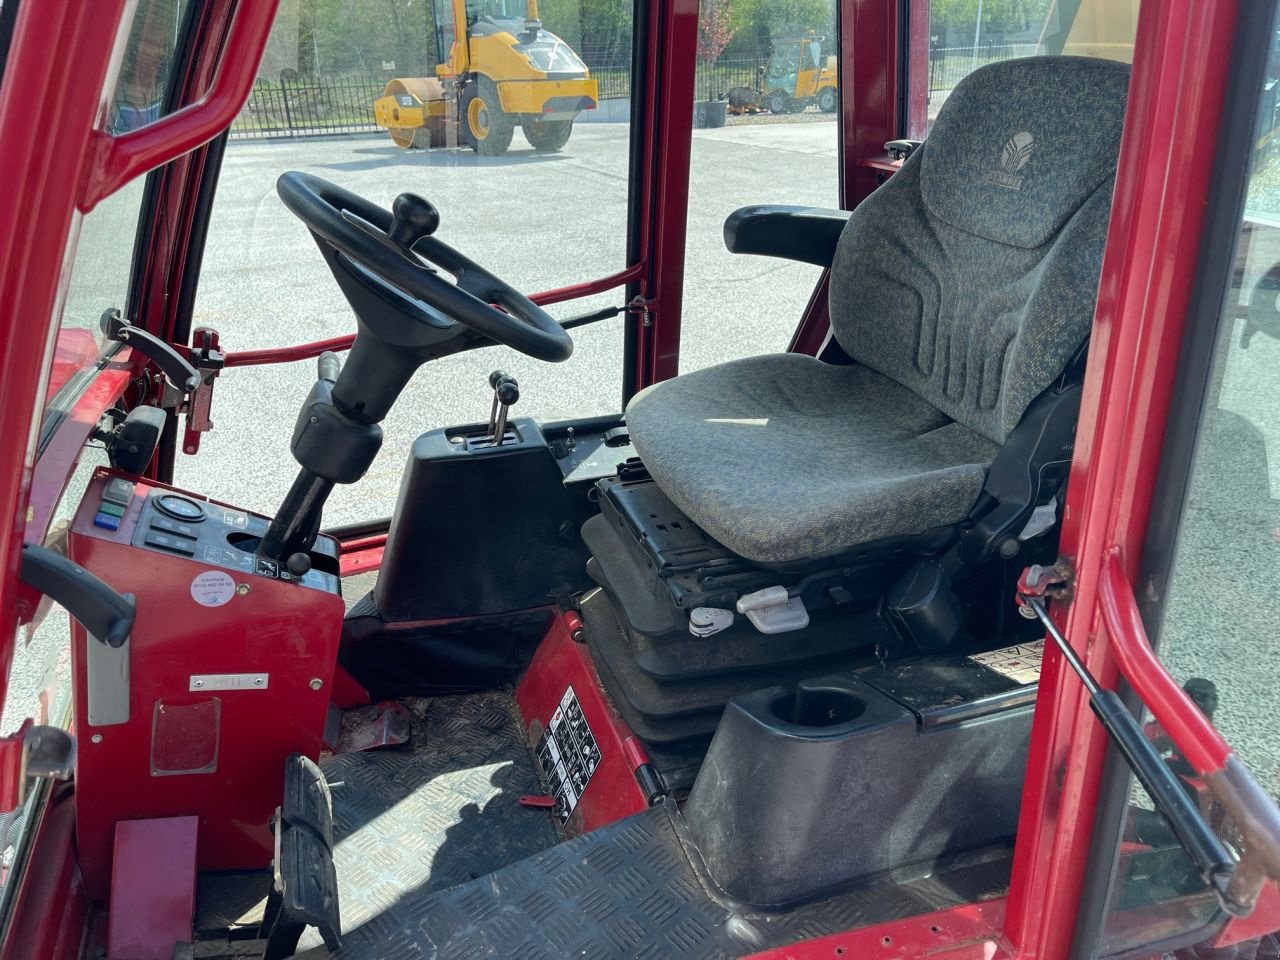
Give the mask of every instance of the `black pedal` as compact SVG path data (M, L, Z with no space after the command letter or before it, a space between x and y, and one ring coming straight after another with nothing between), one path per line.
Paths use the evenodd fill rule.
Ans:
M274 880L264 916L263 931L268 943L263 960L282 960L294 954L305 926L316 926L330 952L338 950L341 944L341 928L337 878L332 856L333 837L331 795L321 770L314 762L299 754L292 754L286 762L284 795L276 825L277 858L274 867Z
M305 826L314 832L323 842L325 848L331 850L333 842L332 805L330 790L322 772L316 764L300 754L292 754L286 763L284 795L281 807L281 819L287 827Z

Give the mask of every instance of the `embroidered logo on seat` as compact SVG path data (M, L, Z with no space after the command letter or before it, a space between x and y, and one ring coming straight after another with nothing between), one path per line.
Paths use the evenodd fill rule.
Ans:
M1000 159L1000 169L993 169L983 179L1009 189L1020 190L1025 177L1018 175L1028 162L1035 145L1034 137L1030 132L1024 131L1015 134L1004 144Z

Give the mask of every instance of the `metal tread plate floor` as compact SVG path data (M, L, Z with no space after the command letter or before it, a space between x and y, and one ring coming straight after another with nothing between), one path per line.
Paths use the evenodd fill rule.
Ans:
M880 882L786 912L765 914L743 910L715 895L690 858L678 831L675 805L668 803L609 825L475 880L446 890L411 889L361 926L344 927L344 944L336 956L342 960L406 960L420 957L435 960L474 960L491 957L519 957L530 960L572 957L701 960L726 960L776 946L999 895L1008 887L1009 856L1004 850L958 862L925 878L900 883ZM299 955L314 960L332 956L322 947Z
M409 748L335 755L321 762L333 797L336 866L343 930L396 914L402 901L479 877L552 846L560 839L547 812L520 807L519 796L544 792L522 735L515 702L508 691L410 701L413 734ZM315 931L306 932L302 947L320 943Z

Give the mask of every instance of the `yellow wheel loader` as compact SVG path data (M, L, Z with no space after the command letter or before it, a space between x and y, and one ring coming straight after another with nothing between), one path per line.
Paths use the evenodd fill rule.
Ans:
M760 82L762 104L772 113L794 113L802 111L811 104L816 104L822 112L833 113L837 109L835 56L821 57L821 44L824 38L810 34L806 37L773 40L770 58Z
M392 79L374 106L376 124L387 129L394 142L401 148L468 145L481 155L496 156L507 152L518 125L533 148L546 153L560 150L569 139L574 120L580 111L597 108L599 87L580 57L561 39L543 28L537 14L537 0L434 0L437 77Z

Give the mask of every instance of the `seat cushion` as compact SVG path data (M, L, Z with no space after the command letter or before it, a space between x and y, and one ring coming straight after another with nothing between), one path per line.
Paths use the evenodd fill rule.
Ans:
M775 564L829 555L881 538L914 534L962 520L977 500L998 445L953 420L903 386L863 365L833 366L799 354L758 356L697 371L655 385L635 395L626 412L633 443L655 480L672 501L713 538L750 561Z

